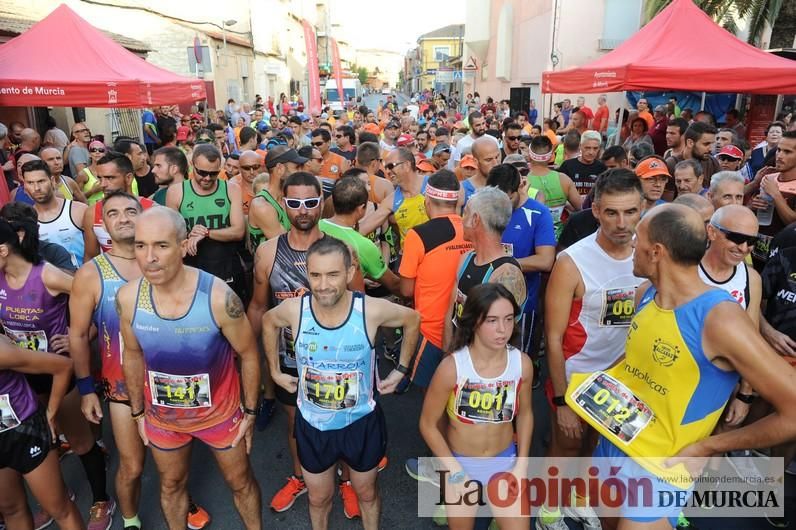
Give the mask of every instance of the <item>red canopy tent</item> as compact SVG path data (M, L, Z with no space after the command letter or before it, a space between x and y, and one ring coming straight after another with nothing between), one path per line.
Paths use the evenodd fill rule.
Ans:
M796 93L796 62L767 53L740 40L719 26L690 0L675 0L651 21L613 51L583 66L556 72L552 71L544 72L542 78L542 91L546 93L585 93L657 90L667 90L759 94L781 94Z
M201 80L183 77L149 63L121 46L62 4L48 16L20 35L0 47L0 106L49 106L137 108L200 100L206 98L205 87Z

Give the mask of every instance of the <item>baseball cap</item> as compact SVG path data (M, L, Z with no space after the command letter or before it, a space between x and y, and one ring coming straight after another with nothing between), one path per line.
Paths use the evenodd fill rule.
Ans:
M310 120L310 118L308 115L304 114L300 114L299 117L302 122L306 122Z
M717 155L718 156L724 155L733 158L740 160L744 158L744 155L740 148L732 144L728 144L721 149Z
M442 152L451 152L451 149L450 145L444 142L441 142L436 144L434 148L433 147L432 155L436 155Z
M261 133L265 133L269 131L271 129L270 128L269 124L265 121L261 121L257 123L257 131Z
M382 132L381 131L378 125L374 123L368 123L363 126L363 131L366 132L378 135Z
M202 115L197 113L194 113L190 115L190 119L193 120L197 120L202 121L203 119Z
M401 134L398 138L396 142L396 143L398 147L402 147L407 145L415 141L414 137L408 134Z
M176 137L176 141L185 141L187 140L190 133L190 128L186 126L181 126L177 128Z
M285 146L277 146L268 151L265 162L267 169L271 169L279 163L292 162L301 165L305 164L308 160L308 159L299 155L296 150Z
M475 159L472 155L465 155L461 160L460 167L465 167L474 169L478 169L478 165Z
M425 159L417 162L416 167L418 171L425 172L436 172L437 168L428 160Z
M642 179L650 178L661 175L671 177L669 173L668 168L665 162L655 157L650 157L639 162L635 169L636 175Z
M385 129L394 128L400 128L400 122L399 122L395 120L390 120L385 127Z

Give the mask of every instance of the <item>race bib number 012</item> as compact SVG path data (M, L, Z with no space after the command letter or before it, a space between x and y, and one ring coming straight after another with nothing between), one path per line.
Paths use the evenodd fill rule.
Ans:
M163 406L173 408L205 408L212 406L209 378L209 374L175 375L153 371L149 371L149 381L153 405Z
M642 401L635 396L625 385L603 372L596 372L584 381L573 393L572 398L579 408L586 414L614 435L615 439L625 444L629 444L641 431L645 429L654 416L652 410Z
M501 381L494 384L473 383L464 379L459 385L461 389L457 394L455 405L456 414L462 418L479 422L500 423L512 421L515 409L516 391L516 381Z
M603 299L602 312L600 322L600 326L604 327L623 326L629 326L634 314L635 306L635 288L619 288L607 289L603 291Z
M301 381L303 399L321 408L329 410L342 410L356 406L359 394L358 387L361 373L357 371L347 372L334 372L320 371L309 367L305 367L302 374Z

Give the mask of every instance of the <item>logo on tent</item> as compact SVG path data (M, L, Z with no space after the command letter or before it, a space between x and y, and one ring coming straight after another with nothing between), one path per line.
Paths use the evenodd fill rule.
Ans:
M117 95L117 91L113 89L111 89L107 91L108 97L108 103L111 104L117 104L118 102Z

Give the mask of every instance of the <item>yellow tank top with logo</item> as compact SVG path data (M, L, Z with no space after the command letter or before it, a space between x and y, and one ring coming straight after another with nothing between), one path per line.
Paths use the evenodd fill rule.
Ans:
M419 194L411 197L406 197L402 189L398 186L394 192L393 209L393 215L399 230L401 247L403 244L404 238L410 229L429 220L425 207L425 199L424 194L428 180L428 176L425 176Z
M570 408L622 451L637 460L640 465L655 475L680 488L690 487L684 467L680 465L669 468L664 465L666 459L679 453L683 448L707 437L712 433L739 379L738 373L724 370L716 366L706 357L702 347L702 323L711 309L721 302L735 302L725 290L713 289L672 310L661 309L654 301L655 289L651 287L642 298L629 330L624 359L606 371L572 374L565 398Z

